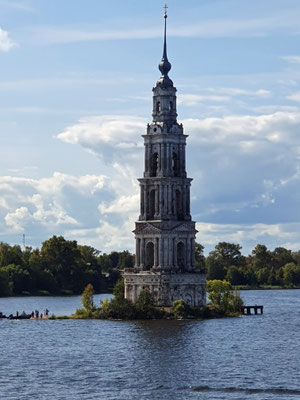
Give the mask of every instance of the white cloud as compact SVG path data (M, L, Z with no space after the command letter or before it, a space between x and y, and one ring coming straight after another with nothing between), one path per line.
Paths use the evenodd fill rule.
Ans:
M90 224L95 219L99 218L99 213L97 210L100 200L99 196L105 189L105 183L106 179L104 176L88 175L77 177L60 173L54 173L52 177L47 178L35 179L6 176L0 177L0 194L1 198L0 207L0 226L2 233L8 235L14 232L25 232L33 236L39 230L42 237L51 233L61 232L68 227L77 226L84 226L88 219Z
M182 121L186 132L189 136L187 150L188 174L195 178L192 186L193 206L193 214L198 221L209 220L213 223L221 223L228 224L230 220L238 220L244 223L251 221L251 225L261 223L268 224L271 220L273 225L282 219L288 222L295 219L295 211L299 206L300 190L298 169L300 150L300 138L298 134L300 126L300 112L276 112L272 114L255 116L230 116L221 118L189 119ZM136 178L142 176L143 162L143 151L135 141L140 134L145 132L146 124L143 119L136 118L104 116L88 118L68 128L58 136L62 140L82 146L98 155L105 164L111 166L109 186L115 194L115 198L100 203L99 210L104 216L117 215L120 221L125 220L128 212L136 213L137 219L139 194ZM118 144L118 137L131 144L125 151ZM288 212L284 209L287 197L290 204ZM128 130L128 119L131 123ZM293 196L289 194L293 189Z
M217 103L221 102L221 103L230 101L230 97L229 96L213 95L206 95L186 94L182 94L178 96L178 104L181 104L187 106L193 106L199 103L206 102L217 102Z
M300 64L300 56L282 56L281 58L285 61L289 63L296 64Z
M220 118L188 119L182 121L188 138L187 155L188 175L194 178L191 189L192 199L192 216L198 223L198 240L204 243L209 251L220 240L239 242L247 251L258 242L275 247L279 245L300 243L300 217L299 213L300 191L300 112L282 111L260 116L228 116ZM20 232L43 232L44 238L59 233L105 251L128 248L134 250L134 239L132 231L139 214L139 186L137 178L142 176L144 151L141 135L146 133L146 120L134 116L105 116L87 117L68 127L56 137L60 140L81 147L98 157L100 171L106 171L101 176L89 175L77 177L56 172L50 178L30 179L15 177L0 177L0 227L5 233L8 229Z
M224 87L222 88L212 88L206 89L209 91L231 96L246 96L257 97L266 98L270 97L271 93L270 91L265 89L251 90L240 88L236 88Z
M288 99L296 102L300 102L300 92L296 92L286 97Z
M0 28L0 51L4 52L8 52L9 51L16 46L16 42L15 44L10 38L9 39L8 32Z
M23 227L26 222L31 218L31 216L27 208L28 207L21 207L19 208L18 208L13 212L7 214L4 219L8 227L9 226L15 233L23 232Z
M300 223L290 224L250 224L246 225L238 224L223 224L197 223L196 227L199 232L198 235L198 239L205 247L207 252L213 250L216 244L223 241L242 244L242 253L245 255L250 254L252 250L258 243L267 244L270 249L272 250L280 245L289 249L296 250L300 250L300 245L298 231L299 233Z

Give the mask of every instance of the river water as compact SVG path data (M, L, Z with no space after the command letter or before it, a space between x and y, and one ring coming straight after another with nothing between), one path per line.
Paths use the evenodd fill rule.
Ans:
M97 400L101 399L156 400L214 399L265 400L300 400L300 290L280 290L276 291L245 291L240 294L247 305L264 304L264 315L199 321L128 321L40 320L16 321L0 320L0 343L1 347L0 368L0 398L4 400ZM80 297L25 298L0 298L0 311L7 313L47 308L56 315L69 314L80 306ZM109 296L97 295L95 301Z

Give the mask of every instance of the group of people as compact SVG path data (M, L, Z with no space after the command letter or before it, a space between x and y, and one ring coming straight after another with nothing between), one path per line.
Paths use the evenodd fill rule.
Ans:
M45 313L40 313L39 310L32 311L31 313L27 313L24 311L21 313L20 314L17 310L15 317L13 314L10 314L7 318L1 311L0 314L0 318L17 319L39 319L48 318L49 312L49 310L47 309L43 312Z

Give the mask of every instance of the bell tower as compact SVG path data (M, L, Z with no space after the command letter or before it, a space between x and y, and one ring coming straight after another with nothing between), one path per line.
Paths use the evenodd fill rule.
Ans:
M193 306L201 306L205 304L205 275L195 271L195 237L196 233L195 224L190 215L190 189L192 179L187 177L185 152L187 135L183 133L183 126L177 122L176 89L168 75L171 68L167 55L166 29L167 13L164 13L164 34L163 55L159 67L161 76L153 90L153 104L152 121L147 127L147 133L143 135L145 150L145 161L143 178L139 178L140 188L140 215L134 231L136 243L136 263L134 269L128 269L124 271L125 290L125 298L134 302L143 288L151 291L158 305L171 306L174 300L182 299Z

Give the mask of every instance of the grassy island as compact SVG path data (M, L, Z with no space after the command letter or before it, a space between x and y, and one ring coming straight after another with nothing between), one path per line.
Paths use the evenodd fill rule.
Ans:
M94 290L91 284L87 285L82 294L82 302L83 308L77 310L73 315L69 316L50 317L49 319L94 319L117 320L182 319L202 319L215 318L240 315L243 303L238 293L232 289L229 282L216 280L207 282L207 289L210 302L207 307L191 307L181 299L174 301L172 307L159 307L155 305L154 298L150 292L146 289L142 290L136 302L133 303L124 298L124 283L122 279L116 283L113 291L114 297L110 300L104 300L97 308L93 300Z

